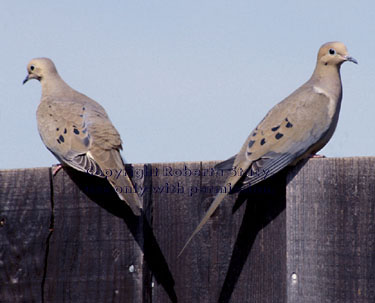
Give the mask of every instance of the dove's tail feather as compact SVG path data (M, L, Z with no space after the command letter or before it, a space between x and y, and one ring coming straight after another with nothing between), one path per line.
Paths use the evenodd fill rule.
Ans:
M183 247L178 255L178 257L180 257L185 249L191 241L193 238L202 228L209 219L214 212L223 200L227 194L227 193L222 192L217 195L214 200L210 207L206 213L204 217L196 228Z
M110 150L104 150L93 149L92 153L93 157L98 164L112 186L121 200L125 201L132 210L134 214L138 216L141 215L142 203L140 198L135 188L133 183L126 172L124 164L118 149L114 149Z
M133 183L127 175L121 175L117 178L116 176L108 177L107 178L110 183L115 190L120 199L126 202L128 206L132 209L133 213L138 216L141 215L142 203L140 198L134 187Z
M233 167L235 159L237 155L235 155L230 158L215 165L214 168L217 170L231 170Z
M204 217L194 231L187 241L182 249L178 255L178 257L180 256L196 234L199 232L209 219L211 216L215 211L226 196L228 193L228 191L224 191L226 192L221 192L217 194L214 200L206 213ZM232 176L227 179L226 184L230 184L231 188L232 187L237 183L240 178L241 180L241 176L237 175L233 176Z

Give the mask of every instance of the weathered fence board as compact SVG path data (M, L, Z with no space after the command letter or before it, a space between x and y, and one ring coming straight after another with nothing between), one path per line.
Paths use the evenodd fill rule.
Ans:
M207 224L193 240L181 257L177 259L177 254L208 208L216 193L217 187L224 184L226 176L211 170L216 162L198 162L133 165L133 178L144 201L144 216L139 218L134 216L104 180L71 170L61 170L52 178L47 168L6 171L0 171L0 302L221 302L375 302L375 198L374 194L375 174L375 158L348 158L344 159L311 159L304 165L285 171L247 191L230 195L217 210Z
M286 293L284 281L285 271L285 223L283 209L285 205L285 177L278 178L279 186L268 182L241 196L233 214L237 194L225 200L209 222L196 237L181 257L177 259L177 255L187 239L198 224L215 196L215 192L209 192L219 185L225 184L225 176L210 175L215 162L191 163L163 164L159 167L164 174L153 177L153 185L160 187L168 184L180 189L180 193L164 193L154 199L154 231L166 258L175 281L175 290L180 302L249 302L282 302ZM154 293L153 302L168 302L166 292L158 286ZM174 175L180 175L180 171L186 172L185 167L192 172L193 176L169 176L167 172L172 171ZM194 172L201 171L201 175L195 176ZM281 212L280 217L272 221Z
M41 302L45 272L45 261L51 216L52 216L50 183L50 169L46 168L39 169L17 170L8 170L0 171L0 302Z
M49 242L48 265L45 286L46 302L139 302L142 296L143 286L142 276L143 264L142 250L138 244L142 239L142 226L139 219L134 217L122 201L118 200L117 196L105 180L81 173L69 169L68 174L59 172L54 178L53 187L53 209L54 217L53 232Z
M338 159L311 160L294 176L289 174L290 182L287 188L287 212L288 302L327 302L348 303L375 302L375 158L346 158Z

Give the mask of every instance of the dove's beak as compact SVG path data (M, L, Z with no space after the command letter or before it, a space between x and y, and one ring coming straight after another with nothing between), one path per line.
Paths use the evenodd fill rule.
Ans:
M358 61L354 58L350 56L345 56L346 61L348 61L352 62L356 64L358 64Z
M23 79L23 84L24 84L29 80L29 76L28 74L24 80Z

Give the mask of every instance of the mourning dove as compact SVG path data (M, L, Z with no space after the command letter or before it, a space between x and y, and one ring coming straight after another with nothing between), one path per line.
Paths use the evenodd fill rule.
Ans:
M115 189L120 199L125 201L136 215L140 215L142 206L140 199L134 188L132 182L126 174L124 164L119 151L122 147L122 142L119 134L111 122L103 107L95 101L73 89L65 83L59 75L53 62L47 58L37 58L30 61L27 67L28 74L23 83L31 79L36 79L40 81L42 88L41 100L37 110L37 119L38 129L43 142L61 163L80 171L85 172L101 177L106 177L110 183Z
M340 75L340 65L346 61L357 62L354 58L350 57L344 44L339 42L330 42L321 46L318 55L315 69L310 79L294 92L271 109L265 117L251 133L238 154L216 166L217 169L230 170L234 169L230 177L226 180L225 184L230 184L231 188L235 187L242 189L249 187L273 175L289 165L295 165L299 160L309 157L324 147L334 133L338 120L342 96L342 87ZM208 220L225 197L226 191L218 194L203 218L182 249L180 255L192 239Z

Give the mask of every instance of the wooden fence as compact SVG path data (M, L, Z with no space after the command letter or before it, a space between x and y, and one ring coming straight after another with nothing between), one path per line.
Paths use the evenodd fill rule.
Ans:
M219 187L224 184L225 176L212 170L215 162L200 162L133 165L133 179L142 195L145 212L141 218L133 216L104 180L70 170L61 170L52 178L50 168L41 168L0 171L0 302L222 302L375 302L375 158L351 158L310 159L307 163L285 171L245 192L234 194L225 200L202 231L196 236L182 256L177 259L177 254L206 211Z

